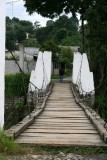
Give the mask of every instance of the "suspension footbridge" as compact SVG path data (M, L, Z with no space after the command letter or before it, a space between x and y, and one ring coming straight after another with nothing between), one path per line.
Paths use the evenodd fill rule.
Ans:
M36 100L35 106L35 110L28 116L23 120L16 125L12 127L8 130L8 134L14 138L16 143L21 144L36 145L40 144L41 145L64 145L69 146L74 145L97 146L107 146L107 132L105 122L100 117L92 108L94 101L95 90L94 87L93 74L94 73L90 72L88 61L86 54L81 55L80 53L74 53L73 69L73 73L72 80L68 81L64 81L64 83L54 82L53 84L51 81L51 52L43 52L45 53L40 52L39 55L36 66L34 71L32 71L29 86L29 90L28 95L30 99L32 94L32 100L34 101Z

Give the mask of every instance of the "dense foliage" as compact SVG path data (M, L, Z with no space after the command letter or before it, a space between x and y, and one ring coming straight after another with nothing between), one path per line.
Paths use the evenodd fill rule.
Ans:
M85 28L86 32L86 40L87 42L85 46L88 54L89 55L90 65L91 68L94 73L95 80L96 96L96 100L95 107L104 119L107 121L107 97L106 99L107 91L107 1L105 0L100 1L98 0L95 4L93 8L89 9L86 13L86 16L88 23Z
M26 39L26 33L28 33L32 34L33 32L33 24L31 22L23 20L18 20L20 19L13 17L15 18L11 19L8 17L6 17L6 48L10 50L15 50L17 44L21 42Z
M16 124L24 118L28 113L28 109L26 103L26 98L28 90L28 87L30 75L28 74L23 75L22 73L18 73L14 75L10 74L12 75L6 75L5 78L5 123L4 128L7 129L13 125Z
M23 42L26 47L39 47L48 41L52 41L58 45L72 46L73 45L80 45L80 34L78 30L79 25L78 20L77 18L72 18L74 17L69 18L66 16L64 15L58 18L55 22L51 20L47 21L47 23L46 27L42 27L40 26L38 21L37 20L34 24L34 26L31 22L23 20L20 20L17 18L10 19L9 17L6 17L6 45L7 49L13 50L16 49L16 45L21 42ZM28 35L28 39L26 39L27 37L27 33Z
M26 92L27 94L29 79L30 75L28 74L23 75L22 73L18 73L14 75L6 75L5 78L5 96L9 98L10 97L20 96L24 96L25 94Z
M61 16L60 17L55 22L51 20L47 21L47 23L46 27L42 27L35 30L34 29L35 35L35 36L39 44L43 44L46 41L53 41L58 45L72 46L73 45L80 45L80 34L78 30L79 28L79 24L78 19L73 17L69 18L65 15Z

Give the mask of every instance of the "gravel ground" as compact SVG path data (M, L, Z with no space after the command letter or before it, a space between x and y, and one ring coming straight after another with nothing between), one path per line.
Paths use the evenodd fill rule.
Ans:
M15 156L6 156L5 159L2 160L107 160L107 156L106 154L94 155L84 155L86 156L74 154L70 153L69 154L65 154L62 152L58 153L60 154L54 155L29 155L31 154L20 156L22 155L17 156L19 155Z

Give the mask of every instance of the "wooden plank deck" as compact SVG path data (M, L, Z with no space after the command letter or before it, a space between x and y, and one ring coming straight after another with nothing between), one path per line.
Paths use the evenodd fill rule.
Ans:
M75 101L72 93L70 89L70 84L68 83L59 84L61 83L55 83L53 90L49 98L48 99L46 106L44 110L34 122L32 125L31 125L15 139L16 143L23 144L30 144L35 145L39 144L46 145L87 145L102 146L106 146L106 145L101 138L98 132L87 117L84 111L77 105Z

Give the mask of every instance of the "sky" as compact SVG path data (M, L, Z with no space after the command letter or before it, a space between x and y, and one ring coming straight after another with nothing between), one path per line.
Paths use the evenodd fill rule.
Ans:
M45 18L40 15L36 13L34 13L34 14L30 16L26 11L26 7L25 9L23 0L10 0L6 0L6 16L9 16L11 18L16 17L20 19L21 20L28 20L34 23L35 21L39 21L41 25L42 26L46 26L46 22L50 19L49 18ZM11 2L13 1L13 3Z

